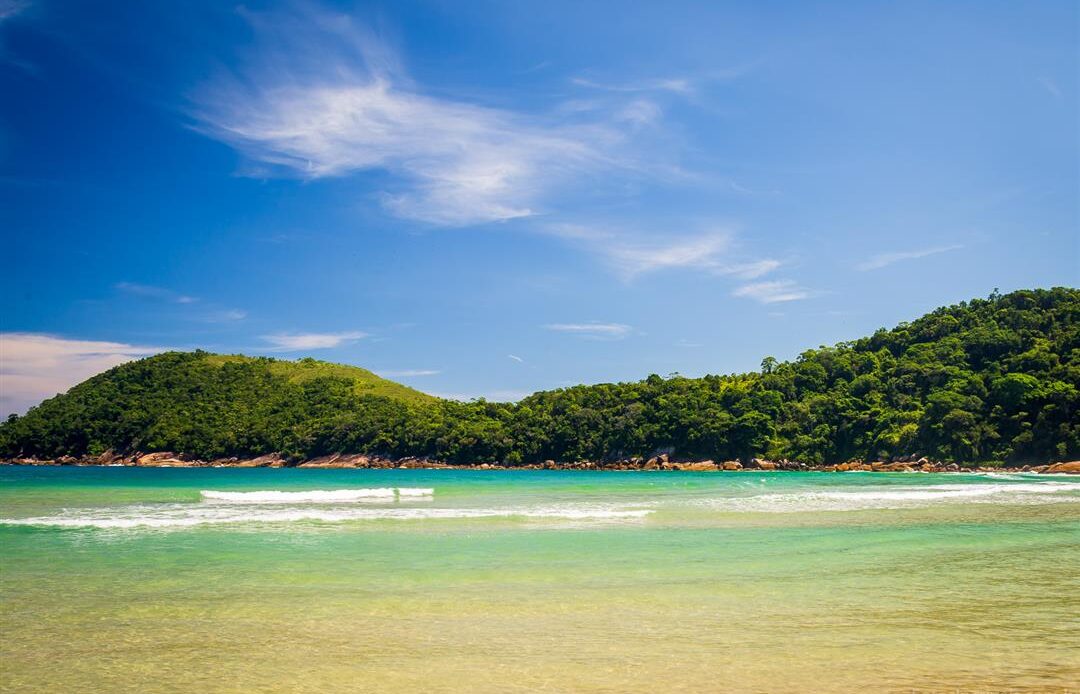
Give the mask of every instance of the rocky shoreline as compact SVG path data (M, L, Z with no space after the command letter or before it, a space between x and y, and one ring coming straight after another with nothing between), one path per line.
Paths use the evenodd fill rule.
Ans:
M206 461L170 452L136 453L124 455L107 452L97 456L65 456L53 459L27 457L0 460L0 465L35 466L119 466L142 467L204 467L334 469L440 469L445 468L483 470L565 470L731 472L747 471L892 472L1030 472L1044 474L1080 474L1080 461L1063 462L1009 468L985 467L930 460L924 457L908 456L888 461L854 461L831 465L812 465L788 460L774 461L759 459L721 461L705 460L679 460L665 454L647 458L638 457L609 461L594 462L590 461L566 462L548 460L544 462L509 466L496 463L452 464L432 459L413 457L395 458L364 454L337 454L301 461L291 461L277 453L250 458L231 457Z

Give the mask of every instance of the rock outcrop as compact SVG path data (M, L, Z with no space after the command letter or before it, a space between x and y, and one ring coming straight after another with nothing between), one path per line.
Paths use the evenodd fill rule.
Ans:
M167 452L157 452L139 456L135 461L135 465L146 467L190 467L199 465L198 461L189 461L183 459L175 453Z

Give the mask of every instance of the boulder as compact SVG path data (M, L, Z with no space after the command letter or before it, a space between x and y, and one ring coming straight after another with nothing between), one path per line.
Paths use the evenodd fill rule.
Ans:
M261 456L251 459L236 460L235 462L229 463L233 466L240 467L280 467L284 465L284 461L279 454L275 453L267 455Z
M1069 462L1062 462L1051 465L1043 472L1053 474L1080 474L1080 461L1071 461Z
M726 471L735 471L743 469L742 464L738 461L726 461L722 463L722 469Z
M711 460L682 463L677 463L673 465L674 469L685 471L697 472L710 471L716 471L719 469L716 463Z
M157 452L139 456L136 461L136 465L140 466L157 467L191 467L191 463L180 459L175 453L169 452Z
M778 464L772 461L758 460L757 465L758 469L763 470L770 471L778 469Z
M353 454L349 455L337 454L323 456L302 462L297 467L303 468L326 469L339 469L363 467L367 467L369 462L368 457L361 454ZM273 466L272 462L267 464Z

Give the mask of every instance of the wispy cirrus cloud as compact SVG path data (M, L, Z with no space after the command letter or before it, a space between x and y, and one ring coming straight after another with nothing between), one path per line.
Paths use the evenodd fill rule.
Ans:
M544 227L546 233L568 240L599 256L624 279L631 280L640 275L663 270L678 269L695 269L721 276L729 276L741 279L753 279L769 273L781 266L781 261L770 258L749 258L735 252L735 238L733 233L724 229L711 230L696 234L666 235L651 234L647 235L613 231L609 229L579 225L563 224Z
M744 298L749 298L767 304L794 301L809 298L813 293L809 290L799 285L794 280L778 280L745 284L738 287L732 292L733 296Z
M622 339L630 335L633 329L630 325L615 323L585 322L587 323L564 323L548 324L542 327L550 331L572 334L589 339L604 339L613 340Z
M202 310L185 312L185 317L191 320L207 323L230 323L247 319L248 312L237 308L226 308L218 306L204 304L199 298L183 294L167 288L125 281L112 285L116 290L125 295L156 302L183 305L198 305Z
M130 282L119 282L112 286L120 292L133 296L160 301L181 304L195 303L198 299L194 297L182 294L166 288Z
M621 93L665 92L683 96L692 96L701 87L713 82L734 80L745 75L762 62L759 60L725 68L719 68L692 75L644 78L627 80L606 80L580 75L571 78L569 82L580 87L608 92Z
M1061 89L1054 80L1045 76L1037 78L1038 83L1052 96L1057 99L1063 99L1063 93Z
M249 316L246 311L239 309L223 309L209 312L202 316L202 321L210 323L227 323L245 320Z
M860 271L866 271L878 269L903 261L917 259L964 248L962 244L947 245L909 251L890 252L876 255L856 265L856 269Z
M258 174L276 173L313 180L375 170L392 173L394 180L382 194L383 206L398 216L450 227L507 220L536 214L551 191L564 182L620 164L615 148L624 138L614 123L553 120L424 93L404 72L394 51L378 36L344 16L314 10L292 15L243 11L260 38L258 58L234 74L224 76L196 93L192 112L197 130L232 145L260 167ZM644 122L654 113L640 107L626 116Z
M380 370L376 372L381 376L391 378L423 377L441 374L441 370L427 369L403 369L401 370Z
M573 77L570 82L578 86L606 91L629 93L656 91L665 91L680 94L690 93L693 89L693 84L690 79L682 77L654 78L641 80L636 82L612 83L598 81L584 77Z
M270 345L273 351L297 351L335 348L368 337L367 333L360 331L347 331L332 333L279 333L263 335L262 339Z
M524 363L525 360L521 357L513 354L509 354L508 353L507 358L518 363Z
M71 387L92 376L120 364L167 350L163 347L134 345L118 342L70 339L47 334L8 332L0 334L0 416L24 412L44 399L66 391Z

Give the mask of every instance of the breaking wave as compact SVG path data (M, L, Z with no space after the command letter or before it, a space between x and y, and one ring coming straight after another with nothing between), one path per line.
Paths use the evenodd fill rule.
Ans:
M403 497L429 499L434 495L434 488L386 487L375 488L297 491L293 492L266 490L243 492L233 492L206 490L200 492L202 499L210 501L222 501L232 503L266 504L329 503L345 503L378 500L392 500Z
M0 524L74 528L180 528L207 525L238 524L274 524L304 522L331 523L390 520L401 521L499 518L533 520L553 520L587 522L605 522L641 519L652 513L652 509L620 509L594 505L571 505L525 508L443 508L417 507L369 508L290 507L282 508L252 506L245 508L224 505L164 504L122 507L105 511L101 510L68 511L54 516L16 519L0 519Z
M710 498L701 502L714 509L726 511L761 512L843 511L916 507L948 502L961 503L992 503L1025 504L1080 502L1080 483L1046 481L1025 483L948 484L930 486L880 487L856 490L803 491L791 493L770 493L744 497Z

